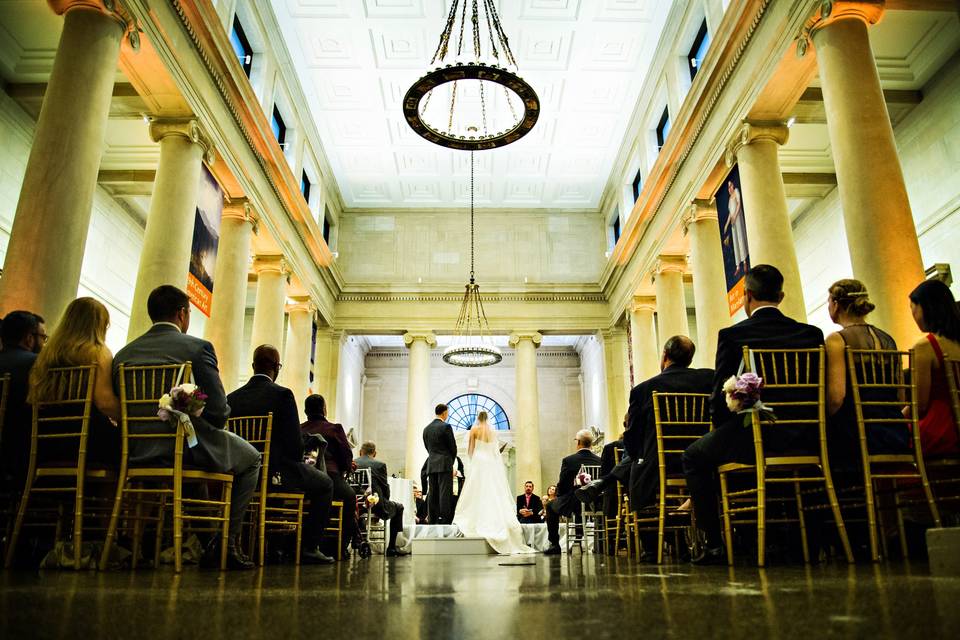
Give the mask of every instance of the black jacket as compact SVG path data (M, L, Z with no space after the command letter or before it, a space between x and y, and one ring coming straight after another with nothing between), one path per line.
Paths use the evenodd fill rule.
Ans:
M374 511L380 517L387 519L394 517L397 509L397 503L391 502L387 468L386 463L367 456L360 456L354 460L358 469L369 469L371 474L371 490L379 496L380 500Z
M10 378L6 410L2 426L2 453L0 461L4 475L11 473L16 479L16 484L21 485L29 463L31 431L32 411L26 401L29 385L29 373L37 358L37 354L18 347L11 347L0 350L0 375L9 374Z
M520 509L526 508L526 497L524 493L516 497L517 507L517 516L519 522L532 524L541 522L540 512L543 508L541 497L531 493L529 509L533 512L532 515L524 517L519 514Z
M245 385L226 396L232 412L232 417L243 417L265 415L272 412L273 416L271 437L270 466L271 471L289 472L298 468L303 462L303 444L296 401L291 390L277 384L264 375L253 375Z
M433 473L452 473L457 458L457 445L451 425L437 418L424 428L423 441L428 454L426 470L428 474Z
M575 486L575 479L582 465L589 465L598 466L602 463L600 457L588 449L582 449L562 459L559 477L557 484L556 512L560 515L568 515L578 509L579 501L574 494ZM597 481L598 477L592 479Z

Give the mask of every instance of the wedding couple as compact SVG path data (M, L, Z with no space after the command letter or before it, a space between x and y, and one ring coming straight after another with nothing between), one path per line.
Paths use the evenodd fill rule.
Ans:
M514 497L508 483L497 437L485 411L480 411L469 433L468 454L470 474L459 496L452 522L464 537L483 537L498 554L536 553L534 549L524 545L522 530L515 513ZM447 407L440 404L436 409L437 418L424 429L424 442L428 452L429 491L428 496L431 507L431 523L434 513L450 513L442 508L452 502L452 476L455 471L456 445L452 428L446 421ZM440 523L446 523L441 515Z

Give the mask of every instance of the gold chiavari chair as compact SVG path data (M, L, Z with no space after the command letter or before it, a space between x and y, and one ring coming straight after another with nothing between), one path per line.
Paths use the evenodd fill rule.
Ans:
M324 529L324 534L329 537L336 539L336 549L335 556L337 560L343 560L343 530L344 518L347 517L347 508L353 508L355 511L356 505L345 505L343 501L339 500L335 500L331 502L330 513L328 520L328 524Z
M41 495L72 494L74 503L72 540L74 569L80 569L82 538L85 511L85 481L110 482L116 481L116 475L111 469L90 467L87 463L87 449L96 367L90 366L52 368L48 374L54 379L55 399L35 402L32 409L31 443L28 472L5 559L5 567L10 568L14 557L17 543L31 500ZM44 453L49 452L48 447L59 445L55 461L47 461Z
M221 541L221 570L226 568L230 512L230 499L234 475L184 467L184 459L186 433L179 422L175 428L157 417L159 399L174 386L192 379L190 362L182 364L136 366L120 365L118 370L121 411L122 442L119 479L105 545L100 563L101 570L106 569L111 548L115 538L124 497L134 497L138 503L145 495L158 495L162 497L160 509L165 509L166 497L172 497L174 559L176 573L182 572L182 549L184 522L206 523L207 527L220 527ZM152 448L160 452L168 447L173 455L170 465L136 466L130 465L131 447ZM221 485L220 500L183 497L183 482L202 483L217 483Z
M638 557L640 552L639 530L653 530L651 526L655 524L658 536L657 549L657 561L660 565L663 560L664 539L668 516L667 507L668 501L678 504L689 498L685 478L682 472L681 457L687 446L710 431L711 427L709 404L709 394L689 393L666 393L654 392L653 404L656 435L659 484L657 504L639 509L636 516L637 543ZM686 514L677 513L670 516L682 519L682 524L670 526L676 533L691 525L692 510Z
M622 534L626 544L627 557L633 555L633 549L636 523L634 514L630 507L630 503L625 486L618 480L616 484L616 516L606 522L606 530L608 550L612 555L617 555ZM624 452L622 448L618 447L614 449L614 466L619 465Z
M752 350L745 346L743 350L744 371L752 371L764 380L763 400L778 415L773 421L755 413L749 414L754 446L755 463L749 464L734 462L719 466L723 519L728 562L733 565L733 522L757 525L758 566L765 566L766 528L769 523L799 523L805 563L810 561L806 532L805 511L817 508L803 505L801 486L815 484L824 486L846 559L852 564L853 557L829 467L826 434L825 372L824 349L774 349ZM776 441L782 428L811 431L807 440L819 439L818 450L807 452L766 452L764 442ZM775 519L767 516L769 502L795 502L797 518L785 516ZM730 478L735 475L744 479L754 475L755 486L734 491L729 490ZM769 496L768 485L779 486L793 485L794 497Z
M939 504L950 502L956 503L960 501L960 454L954 454L925 460L925 464L933 491L935 500ZM958 441L960 441L960 361L945 356L944 365L954 424L958 431Z
M879 482L891 482L900 533L901 551L907 557L907 547L902 520L903 495L916 487L901 486L902 481L919 481L935 524L940 527L940 518L925 467L917 421L918 409L914 353L889 350L861 350L847 349L847 361L854 403L864 478L864 489L872 559L877 562L880 557L877 520L879 508L876 497ZM897 454L871 454L868 449L868 431L898 425L912 432L912 450ZM909 416L905 417L901 411L905 404L909 406Z
M270 457L272 426L272 413L262 416L229 418L226 428L244 439L262 453L260 490L254 494L247 509L256 514L257 565L263 566L265 558L265 545L266 533L278 531L295 533L296 539L295 564L299 564L302 540L304 501L304 493L295 491L270 491Z

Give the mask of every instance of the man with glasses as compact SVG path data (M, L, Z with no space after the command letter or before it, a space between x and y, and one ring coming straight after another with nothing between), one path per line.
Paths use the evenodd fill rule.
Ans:
M18 489L22 488L29 456L31 425L31 412L26 402L30 371L48 337L43 318L29 311L17 310L10 313L4 318L1 333L3 348L0 352L0 376L10 374L6 413L3 417L0 459L3 471L2 484Z

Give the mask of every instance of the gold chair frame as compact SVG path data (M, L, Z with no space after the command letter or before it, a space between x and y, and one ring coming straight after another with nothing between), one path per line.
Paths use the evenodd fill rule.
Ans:
M172 496L174 561L176 574L182 572L182 550L183 526L185 521L199 521L221 526L221 570L226 569L233 474L183 468L185 431L179 422L175 430L131 434L130 426L141 424L163 424L152 409L158 407L160 397L179 383L192 381L191 362L181 364L133 366L121 364L118 370L121 410L122 443L119 478L106 540L100 562L100 570L106 570L110 550L116 536L123 499L130 494L137 499L138 508L143 495L161 495L158 529L161 529L167 496ZM167 466L131 467L129 463L130 442L147 440L174 440L173 465ZM183 494L183 480L220 483L222 487L220 500L211 499L185 498ZM197 515L184 513L185 508L196 508L206 513L213 511L215 515ZM148 415L131 415L131 408L145 407ZM159 482L170 487L145 487L143 482ZM162 531L158 530L158 545Z
M738 522L757 524L758 566L765 567L766 525L770 522L794 522L786 518L776 521L767 519L767 484L793 484L804 562L810 562L804 513L808 508L803 505L801 484L823 483L847 562L853 563L853 556L840 508L829 465L826 439L825 354L823 346L813 349L753 349L743 346L744 372L759 364L756 374L763 378L766 389L805 389L815 395L817 399L767 403L773 408L816 407L816 418L764 420L755 412L750 414L755 460L753 464L733 462L718 466L726 548L729 565L733 564L732 519L740 514L756 512L756 520L738 520ZM764 454L763 430L785 425L813 427L814 422L817 428L819 440L819 452L803 455ZM727 478L731 473L755 473L755 488L730 492ZM746 504L732 507L731 503Z
M687 446L709 432L712 428L709 409L710 394L688 393L669 393L653 392L653 403L657 448L659 484L657 506L638 509L636 517L636 544L638 556L640 552L639 531L652 529L640 525L656 523L658 536L657 563L662 564L667 515L667 500L686 500L689 496L685 479L682 474L667 474L667 456L681 456ZM669 527L677 532L692 525L692 510L685 516L690 519L689 525ZM640 513L652 513L646 517L641 517ZM688 429L691 433L679 433ZM672 433L665 433L668 428Z
M612 545L613 553L610 555L618 555L622 528L626 544L627 557L633 556L634 537L636 533L635 529L636 525L634 512L630 508L629 496L623 483L617 480L616 485L616 493L617 515L611 519L607 519L605 532L607 545ZM623 449L618 447L614 449L614 466L619 465L622 459L621 453Z
M90 469L87 465L87 446L96 374L96 365L74 367L51 368L47 375L53 377L58 399L34 402L32 410L31 441L28 472L5 559L5 567L9 568L12 564L19 536L23 526L30 499L35 494L55 494L70 493L74 494L73 543L74 570L80 568L84 512L85 484L87 480L111 482L116 480L116 474L111 470L103 468ZM44 441L78 439L77 462L72 466L65 464L46 465L38 463L38 450ZM46 433L47 427L80 422L79 431ZM65 415L44 416L44 408L65 407L76 409ZM43 479L60 479L64 483L51 486L36 486Z
M335 554L336 560L343 560L343 550L342 542L343 534L343 526L346 510L346 504L341 500L333 500L330 507L331 511L328 520L328 524L324 529L324 534L336 534L335 536L337 543Z
M271 531L295 532L296 536L295 564L299 566L302 540L304 501L305 497L302 492L269 492L270 480L270 461L273 412L260 416L239 417L228 419L226 429L245 439L262 453L260 489L251 499L248 509L256 514L257 562L259 566L264 566L266 532ZM291 502L295 503L293 507L285 506Z

